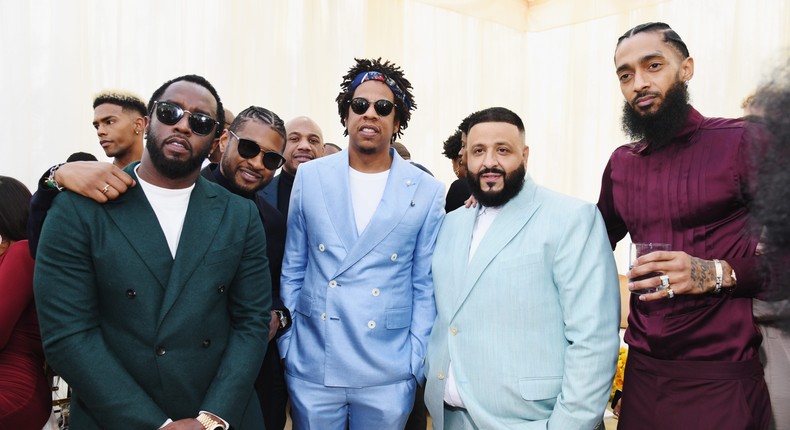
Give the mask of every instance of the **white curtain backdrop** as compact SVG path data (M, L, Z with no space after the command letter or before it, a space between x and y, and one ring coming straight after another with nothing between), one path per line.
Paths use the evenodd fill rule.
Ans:
M741 116L740 103L790 52L790 0L533 0L526 6L515 0L459 2L470 15L435 5L446 1L387 0L126 0L0 0L0 76L2 117L6 125L0 152L0 175L16 177L33 189L42 171L76 151L87 151L106 161L92 126L92 96L103 89L118 88L134 91L147 100L160 83L188 72L203 75L216 86L226 106L236 113L252 104L270 108L286 120L298 115L309 115L321 125L326 140L346 147L334 100L342 77L357 57L382 57L399 63L412 83L418 107L402 140L416 161L424 165L447 185L454 179L449 161L441 155L441 143L469 112L491 106L505 106L520 114L525 121L530 154L528 170L540 184L589 201L597 200L601 173L612 149L626 142L618 121L623 100L614 73L613 56L616 39L629 28L646 21L667 21L685 39L697 66L690 86L693 104L707 116ZM486 20L474 11L497 3L496 14L512 13L533 26L501 25L515 20ZM522 14L536 13L532 22Z

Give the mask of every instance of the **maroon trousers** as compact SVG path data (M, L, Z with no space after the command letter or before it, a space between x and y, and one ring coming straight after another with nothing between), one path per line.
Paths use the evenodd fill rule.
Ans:
M759 359L737 362L679 361L655 359L630 349L626 366L622 401L618 430L664 430L668 429L721 430L768 430L771 413L769 396Z

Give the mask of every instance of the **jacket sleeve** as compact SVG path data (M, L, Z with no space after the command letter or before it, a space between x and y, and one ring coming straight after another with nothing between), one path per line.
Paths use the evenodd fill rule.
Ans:
M209 411L236 426L240 424L248 404L240 399L248 398L253 388L253 383L260 369L268 342L271 302L271 284L264 231L257 209L250 202L248 212L243 255L229 289L229 300L228 309L231 324L230 337L215 376L204 398L201 410Z
M592 429L600 422L608 400L619 352L619 294L617 273L612 253L608 246L606 230L598 211L592 206L585 207L568 215L571 219L568 223L554 260L553 274L559 295L568 346L565 356L563 380L561 391L547 425L549 429Z
M431 199L431 205L428 213L418 234L413 258L412 277L413 288L412 317L410 329L410 336L412 352L411 357L411 368L417 382L421 384L424 379L424 365L427 346L433 324L436 317L436 311L432 273L431 269L434 248L438 234L444 215L444 192L443 187L437 186Z

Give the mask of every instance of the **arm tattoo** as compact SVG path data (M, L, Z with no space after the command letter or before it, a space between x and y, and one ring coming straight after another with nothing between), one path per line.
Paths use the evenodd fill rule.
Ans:
M705 287L709 285L711 286L715 284L715 268L713 262L694 257L691 257L691 266L690 281L692 289L697 289L700 293L704 293L708 289Z

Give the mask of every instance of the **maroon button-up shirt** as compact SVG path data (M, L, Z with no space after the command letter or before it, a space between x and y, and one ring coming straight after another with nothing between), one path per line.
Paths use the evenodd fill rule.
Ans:
M740 119L706 118L691 107L686 124L667 146L646 155L640 143L621 146L612 154L604 172L598 206L606 223L612 247L629 232L634 242L669 242L673 249L700 258L726 260L738 275L737 289L731 294L678 295L674 299L645 302L631 297L629 323L625 338L629 347L655 358L673 360L741 361L757 356L761 337L752 320L751 298L764 287L755 251L759 239L749 221L750 185L752 175L749 125Z

